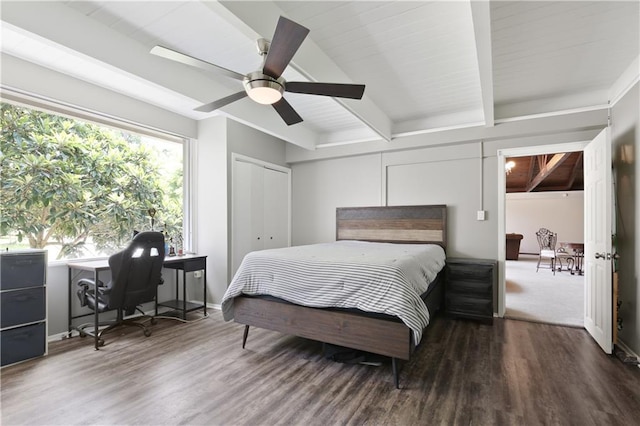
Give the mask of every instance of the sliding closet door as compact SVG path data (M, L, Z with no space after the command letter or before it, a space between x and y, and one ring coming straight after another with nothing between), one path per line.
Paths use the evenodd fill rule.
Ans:
M236 161L234 165L233 175L232 246L232 273L236 271L245 255L251 251L262 249L261 239L263 226L262 175L262 169L251 163Z
M231 258L232 274L237 270L246 254L253 251L269 248L285 247L289 245L290 236L290 169L270 167L266 164L252 162L244 158L240 159L235 158L233 162L232 187L232 213Z
M264 189L263 194L264 241L263 248L276 248L289 246L289 174L284 172L267 168L263 168L263 174Z

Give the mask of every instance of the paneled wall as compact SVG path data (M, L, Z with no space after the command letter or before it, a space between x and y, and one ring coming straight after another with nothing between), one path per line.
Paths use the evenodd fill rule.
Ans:
M448 253L455 256L497 257L497 246L495 236L497 229L497 215L495 210L496 200L496 156L481 159L479 142L457 146L374 154L293 164L293 227L294 244L303 244L335 240L335 208L346 206L440 204L448 204ZM483 208L489 210L485 221L476 221L476 212Z
M324 242L335 241L336 207L375 206L381 205L381 165L380 154L371 154L349 158L332 159L323 161L295 164L292 170L292 179L293 183L292 192L292 245L297 245Z

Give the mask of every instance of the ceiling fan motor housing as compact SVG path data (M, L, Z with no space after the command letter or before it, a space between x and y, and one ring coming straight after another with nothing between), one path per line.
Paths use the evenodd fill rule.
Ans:
M285 90L285 81L282 77L275 79L259 71L255 71L246 75L242 82L249 97L255 101L262 104L273 104L281 99Z

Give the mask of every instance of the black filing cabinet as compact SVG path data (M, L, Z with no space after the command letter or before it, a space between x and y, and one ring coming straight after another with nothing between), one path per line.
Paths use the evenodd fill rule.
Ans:
M39 356L44 355L47 349L46 304L46 277L47 253L43 250L26 250L0 252L0 327L1 365L4 366Z
M447 258L446 263L446 279L445 300L446 312L449 316L479 320L489 324L493 324L493 291L497 278L497 261L485 259Z

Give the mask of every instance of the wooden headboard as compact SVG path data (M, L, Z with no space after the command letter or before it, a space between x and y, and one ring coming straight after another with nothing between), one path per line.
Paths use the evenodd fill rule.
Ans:
M336 240L356 240L378 242L437 244L446 249L446 205L420 205L418 206L391 206L369 207L336 208Z

